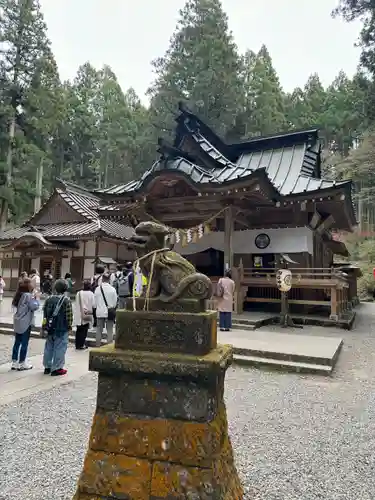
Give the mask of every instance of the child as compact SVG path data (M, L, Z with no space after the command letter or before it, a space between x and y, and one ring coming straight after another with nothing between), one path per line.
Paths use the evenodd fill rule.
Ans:
M12 304L16 309L14 316L14 327L15 337L12 355L12 370L18 370L20 371L32 369L32 365L27 362L26 359L30 335L31 331L31 327L34 321L34 313L39 307L39 298L36 294L32 294L33 284L29 278L25 279L19 283L18 288L13 300Z
M0 278L0 304L3 300L3 298L4 290L6 285L4 280L1 275Z
M68 289L66 280L60 279L55 282L55 294L48 298L44 304L43 313L43 330L47 336L45 345L43 362L45 375L59 376L64 375L68 372L64 367L65 363L65 357L68 345L69 333L71 332L73 320L73 313L71 301L66 297L67 287Z

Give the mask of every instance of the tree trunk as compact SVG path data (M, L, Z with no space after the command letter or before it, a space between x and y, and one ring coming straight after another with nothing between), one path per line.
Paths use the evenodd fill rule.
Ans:
M44 166L43 164L43 160L41 160L39 166L37 170L36 181L36 194L34 202L34 213L36 213L40 210L42 202L43 177L43 170Z
M14 113L9 126L8 148L6 163L7 170L6 179L6 186L10 189L12 182L12 170L13 148L13 144L15 133L16 117ZM6 229L8 218L9 205L7 199L1 200L0 219L0 230L3 231Z

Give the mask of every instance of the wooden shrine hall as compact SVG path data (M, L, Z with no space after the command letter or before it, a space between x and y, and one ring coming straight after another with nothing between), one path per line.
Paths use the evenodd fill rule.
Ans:
M287 259L293 272L293 287L289 295L292 308L303 311L324 311L333 321L349 313L357 301L356 274L345 272L334 266L334 255L349 256L345 244L334 239L333 231L353 231L356 221L352 200L352 181L337 182L321 179L321 148L317 129L290 132L266 137L258 137L238 144L227 144L197 116L181 104L173 144L159 140L159 158L140 179L99 191L104 203L99 209L103 217L122 220L135 216L139 221L151 217L175 228L176 250L189 258L201 272L208 274L215 282L227 268L232 268L237 287L234 309L239 313L246 309L280 310L280 293L276 287L275 272L281 261Z
M153 218L173 228L176 250L184 255L215 282L226 269L231 269L237 284L234 311L253 310L280 311L280 293L276 287L275 273L282 259L293 272L293 287L289 294L291 308L304 313L319 312L336 321L349 314L357 301L356 268L334 266L334 255L349 256L345 244L334 239L334 231L352 232L356 223L352 200L352 181L337 182L321 179L321 149L317 129L289 132L233 144L226 143L196 115L180 104L173 144L159 140L159 157L140 179L94 192L62 182L37 214L24 226L0 233L0 244L5 252L15 251L19 262L27 255L35 259L38 252L54 256L55 261L63 262L66 254L77 269L75 279L82 280L92 269L92 262L100 256L109 257L120 262L131 257L126 251L126 241L136 221ZM106 255L105 245L113 247L110 254ZM47 241L42 241L33 233L38 232ZM3 275L8 274L3 263Z

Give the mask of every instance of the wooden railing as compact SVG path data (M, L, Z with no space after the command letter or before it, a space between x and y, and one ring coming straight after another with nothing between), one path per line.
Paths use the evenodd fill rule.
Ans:
M347 311L351 309L353 300L350 295L349 278L344 272L333 268L293 268L292 273L292 288L288 295L290 304L298 305L307 308L316 307L329 309L331 319L337 320ZM243 268L241 264L238 268L232 268L232 274L236 284L236 293L234 299L233 310L238 313L243 312L243 306L245 302L258 303L280 303L281 297L276 285L276 269ZM217 298L213 297L206 305L211 309L217 309ZM211 277L215 288L219 277Z

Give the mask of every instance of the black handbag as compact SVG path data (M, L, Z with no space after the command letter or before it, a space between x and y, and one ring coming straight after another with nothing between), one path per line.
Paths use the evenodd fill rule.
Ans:
M102 286L100 286L101 294L102 292L103 299L108 311L108 318L107 316L108 321L115 321L116 317L116 307L112 308L108 307L108 304L103 290Z

